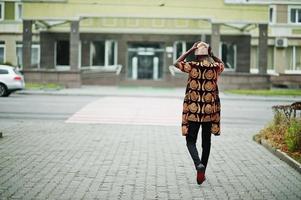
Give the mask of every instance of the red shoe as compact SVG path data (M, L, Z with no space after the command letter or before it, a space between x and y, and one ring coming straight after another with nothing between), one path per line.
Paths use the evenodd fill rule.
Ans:
M205 168L203 164L199 164L197 167L197 183L200 185L206 180L205 175Z

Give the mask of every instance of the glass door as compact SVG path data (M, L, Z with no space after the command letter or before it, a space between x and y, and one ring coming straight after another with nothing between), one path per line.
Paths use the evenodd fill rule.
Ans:
M139 45L141 46L131 45L130 46L128 50L128 78L131 79L135 80L139 79L148 80L157 80L162 78L163 70L163 53L164 53L163 49L162 49L157 46L146 46L142 44Z

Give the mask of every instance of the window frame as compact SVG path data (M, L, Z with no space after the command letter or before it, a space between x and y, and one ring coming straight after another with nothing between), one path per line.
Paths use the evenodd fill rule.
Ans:
M41 55L40 48L40 44L32 44L31 49L36 48L38 49L38 64L36 69L40 69L40 59ZM23 69L23 62L22 65L19 65L18 60L18 53L17 49L20 48L22 49L23 48L23 44L19 43L16 44L16 49L17 65L18 69ZM23 57L22 58L23 60Z
M177 48L176 48L178 43L181 43L182 47L182 51L181 55L185 52L186 52L187 45L186 43L188 42L181 40L177 40L179 41L175 41L173 45L173 61L175 64L175 60L176 61L178 57L177 56Z
M116 40L106 40L105 43L105 67L107 67L116 66L117 64L117 52L118 44ZM114 61L113 65L109 65L109 45L107 45L111 42L112 42L114 46Z
M299 12L296 12L296 22L292 22L291 19L291 11L292 9L301 10L301 6L288 6L288 23L292 25L299 25L297 26L301 25L301 22L298 22Z
M250 73L254 74L258 73L259 69L258 71L258 45L251 45L251 50L250 54L251 52L250 61ZM255 58L253 57L254 55L255 57ZM256 52L253 52L254 51ZM253 60L254 59L256 60Z
M226 62L225 65L224 71L236 71L237 67L237 44L234 44L234 53L235 51L234 56L234 68L226 68ZM222 54L222 45L224 44L228 44L225 42L220 42L219 49L219 54L221 59L223 55Z
M294 74L298 73L296 74L301 74L301 68L300 70L296 70L296 64L297 60L295 59L297 59L296 54L296 48L299 47L301 48L301 47L296 45L291 45L293 46L288 46L288 48L292 47L293 49L292 55L293 57L293 64L292 68L294 69L285 69L285 73L290 74ZM289 67L291 67L290 65Z
M277 11L276 5L271 5L268 7L269 11L268 9L269 15L269 24L275 24L276 23ZM272 16L272 21L270 18L270 9L274 10L273 11Z
M259 73L259 58L258 54L259 52L258 48L258 44L256 45L251 45L251 54L252 54L252 48L256 48L256 58L255 63L252 63L252 60L251 63L249 64L255 64L255 66L256 64L255 69L253 65L250 66L250 73L255 74ZM271 67L273 68L271 69L269 69L269 64L267 61L267 73L270 74L277 74L275 67L276 59L276 49L274 45L268 45L268 49L271 48L273 48L273 57L272 62L273 62ZM252 59L252 55L251 55L251 59Z
M5 15L4 11L5 13L5 7L4 9L5 3L6 2L0 2L0 8L1 6L0 10L1 9L0 21L3 21L5 17L4 15Z
M18 21L22 21L23 17L23 6L22 2L15 2L15 20ZM19 4L21 7L21 11L22 9L21 13L21 17L19 18L20 13L18 8Z
M267 62L267 73L270 74L277 74L275 68L276 56L275 58L276 52L276 47L273 45L268 45L268 51L269 51L269 48L272 48L273 57L272 62L272 66L269 66L268 59ZM268 53L267 56L267 57L269 56L269 52L266 52ZM269 67L272 67L270 70Z
M118 44L117 40L95 40L90 42L90 67L88 67L89 68L106 68L104 69L111 68L115 68L118 64L118 54L117 56L118 50ZM104 65L93 65L93 61L92 48L93 42L104 42L105 47L104 52ZM109 65L109 43L112 42L114 46L114 61L113 65ZM81 67L83 68L87 68L87 67Z
M32 51L32 49L36 48L37 50L38 48L38 55L37 59L38 59L37 69L40 69L40 61L41 53L40 44L32 44L31 49L31 53Z
M19 69L23 69L23 64L21 65L19 64L18 59L18 48L22 48L21 49L23 48L23 44L16 44L16 54L17 62L17 66ZM23 56L22 54L22 50L21 53L22 57ZM24 58L20 58L22 59Z
M6 47L5 42L4 44L0 44L0 48L1 48L5 49L3 51L3 63L6 63Z
M70 41L68 40L56 40L54 46L54 59L55 69L58 70L63 70L61 71L69 70L71 69L70 64L70 56L69 59L69 64L67 65L58 65L57 62L57 42L60 41L68 41L69 43L69 47L70 49ZM70 50L69 49L69 54L70 54Z

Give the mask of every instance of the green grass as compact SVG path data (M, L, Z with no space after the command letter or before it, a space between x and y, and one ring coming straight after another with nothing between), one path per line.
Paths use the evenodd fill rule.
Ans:
M252 90L238 89L236 90L225 90L225 93L235 94L250 95L268 96L301 96L301 89L280 89L262 90Z
M54 83L26 83L26 89L44 89L57 90L65 88L62 85Z

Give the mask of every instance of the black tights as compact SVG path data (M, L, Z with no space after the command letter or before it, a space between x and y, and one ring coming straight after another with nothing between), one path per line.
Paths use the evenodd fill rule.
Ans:
M186 137L186 145L196 167L201 163L205 166L206 169L207 165L209 157L211 144L211 122L195 122L189 121L188 135ZM200 126L201 124L202 126L202 154L201 159L199 158L198 151L196 145L197 138Z

